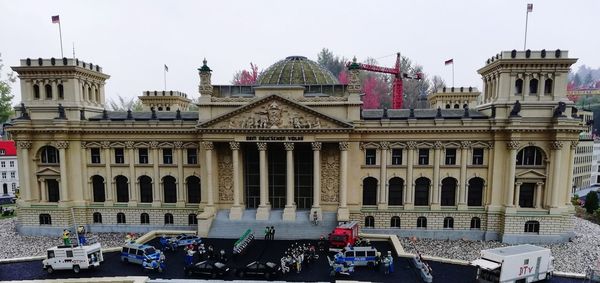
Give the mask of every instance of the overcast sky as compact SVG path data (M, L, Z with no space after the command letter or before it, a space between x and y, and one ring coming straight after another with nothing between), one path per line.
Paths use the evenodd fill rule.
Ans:
M451 85L451 66L444 66L444 60L453 58L455 63L455 86L482 86L476 70L483 66L485 60L500 51L523 48L526 4L533 3L535 8L529 15L527 47L531 50L560 48L579 60L576 66L583 64L597 68L600 64L600 41L598 23L600 0L569 1L551 0L492 0L380 1L325 1L321 0L281 1L18 1L0 0L0 52L6 66L18 65L21 58L60 57L58 25L51 23L51 16L60 15L65 57L72 57L74 42L76 58L99 65L111 76L106 86L107 98L139 96L143 90L163 90L163 65L168 65L167 89L183 91L193 98L198 98L198 68L205 56L213 72L213 84L229 84L235 71L248 68L252 61L262 69L289 55L302 55L315 60L319 51L324 47L341 56L363 60L368 57L378 58L381 65L393 66L394 56L384 56L400 52L424 67L425 72L431 75L440 75ZM19 84L14 84L15 104L20 101Z

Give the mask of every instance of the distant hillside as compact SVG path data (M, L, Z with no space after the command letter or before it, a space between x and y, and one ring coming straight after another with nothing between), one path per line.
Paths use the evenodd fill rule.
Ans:
M585 89L600 88L600 68L593 69L585 65L581 65L576 72L570 72L569 77L569 83L568 88L569 90L578 89Z

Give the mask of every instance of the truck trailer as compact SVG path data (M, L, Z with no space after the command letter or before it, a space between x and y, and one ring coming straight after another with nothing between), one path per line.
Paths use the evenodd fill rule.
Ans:
M351 221L353 222L345 223L341 224L335 228L329 236L330 251L334 251L336 252L341 250L348 245L354 246L359 234L359 225L357 221Z
M481 251L481 258L473 261L471 265L478 267L477 274L477 278L478 282L493 283L522 283L535 282L551 278L554 270L554 260L549 249L527 244L484 250Z

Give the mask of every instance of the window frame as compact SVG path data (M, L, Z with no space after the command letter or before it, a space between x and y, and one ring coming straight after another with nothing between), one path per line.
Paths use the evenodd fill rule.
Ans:
M470 229L473 230L481 230L481 219L478 217L473 217L471 218Z
M125 159L124 148L115 148L114 151L114 160L115 164L123 164L125 163Z
M484 148L473 148L472 153L472 165L483 165L484 163L484 154L485 156ZM480 151L480 155L479 153Z
M429 165L430 149L428 148L419 148L418 153L418 165L425 165L423 166Z
M189 148L186 150L187 164L192 165L198 164L198 152L196 148ZM194 154L189 154L192 153Z
M457 159L457 152L456 148L446 148L445 151L445 165L456 165Z
M526 222L524 226L524 233L539 234L540 225L539 221L529 220L531 221L526 221ZM528 231L528 230L532 230L533 231Z
M174 164L173 155L173 149L169 148L163 148L162 151L162 160L163 164Z
M100 148L96 147L92 148L90 148L90 160L91 164L100 164L102 163L101 152Z
M427 218L424 216L419 216L417 219L417 229L427 229Z
M366 148L365 151L365 165L370 166L372 166L377 165L377 149L373 148Z
M138 148L138 163L141 164L149 164L149 152L148 148Z
M401 220L399 216L392 216L390 220L390 228L400 229L401 227Z
M447 229L452 230L454 229L454 218L452 217L445 217L443 223L443 229Z
M403 151L403 149L401 148L392 148L391 151L391 165L402 165Z

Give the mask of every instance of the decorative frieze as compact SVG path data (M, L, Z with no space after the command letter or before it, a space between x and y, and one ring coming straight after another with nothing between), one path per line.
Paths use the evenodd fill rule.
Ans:
M67 141L57 141L53 143L54 146L59 149L67 149L69 146L69 142Z
M322 147L322 143L320 142L312 142L311 144L313 152L314 151L320 151Z
M239 142L235 142L231 141L233 142L229 142L230 148L232 150L239 150L240 148L240 144Z
M327 147L327 145L322 153L321 164L321 201L326 202L338 202L339 192L340 158L339 154L335 151L333 147Z
M261 151L266 151L267 149L267 143L262 142L258 142L260 143L257 143L258 150Z
M210 151L214 149L214 145L213 142L202 142L202 147L206 150Z
M219 184L219 190L218 194L221 201L233 201L233 173L232 158L230 150L224 150L219 152L218 166Z
M294 149L294 143L284 143L284 147L286 151L293 151Z
M17 141L17 147L20 149L30 149L32 144L32 142L28 141Z
M517 150L519 148L520 144L520 142L518 141L508 141L507 144L507 149L512 150Z
M550 142L550 148L553 150L561 150L563 146L563 142L561 141L554 141Z
M345 142L339 142L339 147L340 151L347 151L349 146L349 143L344 141Z

